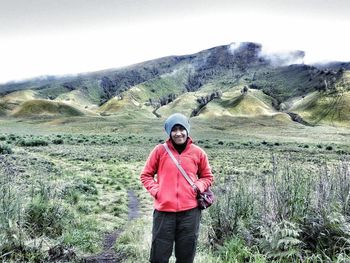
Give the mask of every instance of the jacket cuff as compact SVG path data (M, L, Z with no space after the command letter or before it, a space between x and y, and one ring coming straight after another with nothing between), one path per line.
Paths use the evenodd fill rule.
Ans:
M201 194L202 193L205 191L203 183L199 181L196 181L195 184L199 190Z
M152 195L155 199L158 192L159 188L158 190L158 187L154 187L156 188L149 189L151 190L149 191L151 195Z

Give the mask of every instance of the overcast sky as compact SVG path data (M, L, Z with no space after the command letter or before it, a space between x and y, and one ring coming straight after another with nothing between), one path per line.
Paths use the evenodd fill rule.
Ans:
M34 0L0 0L0 83L43 75L71 74L119 67L164 56L190 54L205 49L234 42L249 41L261 43L266 50L302 50L306 52L305 63L326 60L350 61L350 38L348 34L350 27L350 1L346 0L191 0Z

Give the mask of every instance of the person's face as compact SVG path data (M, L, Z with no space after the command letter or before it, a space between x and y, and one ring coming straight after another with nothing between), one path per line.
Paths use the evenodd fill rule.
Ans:
M183 126L179 125L174 125L171 131L171 137L174 142L179 145L184 144L186 141L188 136L187 133L186 129Z

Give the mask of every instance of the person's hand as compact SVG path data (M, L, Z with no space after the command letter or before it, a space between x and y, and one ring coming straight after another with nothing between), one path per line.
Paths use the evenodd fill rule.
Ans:
M195 185L194 184L194 188L193 188L195 193L198 193L196 194L200 193L200 192L199 188Z

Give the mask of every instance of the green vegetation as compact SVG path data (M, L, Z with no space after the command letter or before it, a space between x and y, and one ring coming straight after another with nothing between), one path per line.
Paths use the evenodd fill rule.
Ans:
M300 114L304 118L308 121L314 123L318 123L322 122L331 123L337 124L338 123L348 124L350 119L350 92L336 92L315 92L307 96L303 99L293 106L292 111Z
M69 77L40 79L1 86L0 115L0 262L80 262L90 256L98 254L105 250L106 234L120 233L116 245L110 244L123 262L147 262L151 243L152 199L140 183L139 174L149 153L155 145L166 139L163 129L164 118L174 112L181 112L191 117L192 137L208 154L215 178L216 203L209 209L204 211L196 261L217 263L264 262L350 262L350 180L349 175L350 71L339 68L327 69L304 65L278 66L259 56L260 44L246 43L233 55L225 45L188 56L162 58L115 70L109 70ZM131 193L138 198L138 219L129 221Z
M12 152L12 150L10 146L6 144L0 144L0 154L11 154Z
M31 100L23 103L20 107L14 114L14 116L19 117L28 117L38 115L53 115L74 116L78 116L83 114L78 110L73 107L63 103L59 102L54 102L43 100Z
M0 254L2 259L13 261L50 261L54 259L53 254L60 260L74 260L97 252L101 249L104 233L108 232L121 227L125 224L128 215L127 198L127 190L132 189L137 192L141 192L135 167L141 167L143 160L138 155L136 148L131 155L128 150L133 145L138 146L139 140L133 136L90 135L78 134L48 134L44 136L31 134L20 135L10 134L1 135L1 141L10 140L12 145L4 148L1 143L0 178L1 205L0 222ZM9 149L14 150L11 156L4 151ZM61 254L53 253L56 248ZM123 146L115 147L123 143L129 147Z
M150 248L152 199L140 184L138 177L150 150L166 138L162 128L162 120L150 119L128 121L124 119L100 117L85 122L80 118L63 126L52 126L45 122L36 122L35 126L29 122L13 122L9 120L0 126L1 131L12 130L11 134L3 132L0 138L1 144L11 149L12 154L2 153L0 164L1 183L0 248L2 259L9 261L52 261L55 257L59 260L75 261L102 251L104 235L118 229L124 230L114 247L115 251L124 258L124 262L146 262ZM210 122L200 117L191 119L194 140L207 151L216 178L214 190L218 200L208 211L204 211L198 251L197 262L340 262L349 258L349 194L350 187L348 178L350 145L343 140L349 133L347 129L340 130L329 127L309 127L301 129L299 125L284 126L284 133L269 120L264 120L271 125L265 127L238 119L222 123L220 119ZM139 200L140 218L128 223L128 190L133 190ZM284 135L293 133L292 138Z

